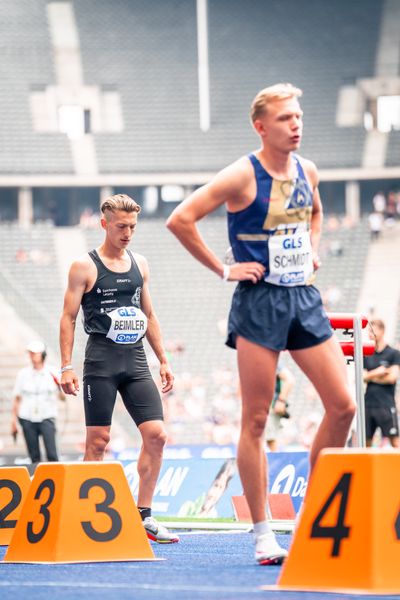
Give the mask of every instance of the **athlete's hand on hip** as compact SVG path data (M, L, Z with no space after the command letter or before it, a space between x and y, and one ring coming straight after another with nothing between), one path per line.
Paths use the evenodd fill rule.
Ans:
M264 277L265 269L264 265L260 263L256 262L242 262L236 263L230 266L230 270L228 280L231 281L243 281L250 280L255 284Z
M162 392L165 393L169 391L173 388L174 381L174 377L171 370L170 366L166 363L162 363L160 366L160 373L162 389Z
M77 376L72 369L62 373L61 378L61 387L64 393L73 395L77 396L79 389L79 381Z
M317 253L315 252L313 252L313 265L314 271L315 271L319 269L321 265L321 261Z

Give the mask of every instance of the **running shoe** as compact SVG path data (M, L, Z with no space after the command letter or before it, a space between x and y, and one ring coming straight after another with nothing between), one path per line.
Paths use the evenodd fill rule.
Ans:
M153 541L160 543L174 543L179 542L179 537L175 534L170 533L166 527L158 523L154 517L146 517L143 521L143 525L146 531L148 538Z
M258 536L255 543L255 560L261 565L281 565L289 553L281 547L280 547L273 532L270 532L265 534Z

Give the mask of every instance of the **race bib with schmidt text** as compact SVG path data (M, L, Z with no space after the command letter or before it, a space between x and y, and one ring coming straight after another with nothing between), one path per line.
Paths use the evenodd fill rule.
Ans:
M111 320L111 324L106 337L119 344L132 344L137 342L145 335L147 328L147 317L140 308L131 306L127 307L121 307L117 308L112 311L107 313L107 315Z
M313 263L311 243L309 231L301 231L287 235L275 235L270 237L268 242L269 256L269 274L265 277L265 281L276 285L285 286L307 285L313 274Z

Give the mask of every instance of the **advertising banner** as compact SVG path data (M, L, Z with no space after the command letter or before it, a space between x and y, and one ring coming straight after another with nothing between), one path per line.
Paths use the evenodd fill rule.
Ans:
M231 499L232 495L241 495L243 491L237 470L234 447L208 447L188 446L171 448L164 460L156 488L153 503L153 512L157 515L187 517L229 518L234 516ZM296 511L298 511L306 490L308 474L308 452L277 452L267 454L269 467L269 488L272 493L286 493L290 494ZM137 456L134 449L129 456L126 451L114 457L122 462L131 490L136 498L138 489ZM172 453L176 458L171 458Z

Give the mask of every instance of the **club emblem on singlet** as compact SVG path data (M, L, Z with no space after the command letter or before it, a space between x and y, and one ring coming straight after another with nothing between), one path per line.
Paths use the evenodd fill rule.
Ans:
M115 343L122 344L132 344L137 342L145 335L147 328L147 318L141 309L134 306L130 306L128 307L119 307L107 313L107 315L111 320L111 324L106 337L112 339Z
M281 188L282 194L285 199L284 204L284 209L286 214L291 217L295 216L300 221L306 220L307 216L311 216L312 207L312 203L310 200L310 191L306 182L301 179L298 179L293 181L286 181L281 183Z
M142 289L141 287L137 287L135 292L131 299L132 305L136 307L140 308L141 291Z
M270 204L270 208L265 223L271 232L268 242L269 273L264 280L276 285L287 286L306 285L313 273L313 262L309 226L312 210L312 201L307 183L299 178L298 179L284 182L274 181L271 195L273 199ZM276 227L275 231L271 231L274 224Z

